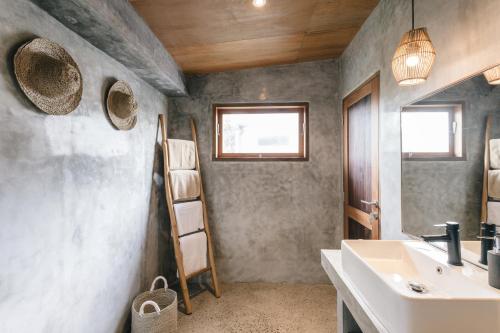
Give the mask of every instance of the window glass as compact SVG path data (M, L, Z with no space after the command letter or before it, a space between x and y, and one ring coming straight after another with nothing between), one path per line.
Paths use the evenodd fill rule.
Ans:
M430 153L449 152L450 146L450 135L449 130L450 124L450 112L403 112L401 121L402 127L402 149L403 153Z
M308 160L307 137L308 103L298 103L296 104L228 104L222 105L218 104L213 106L214 118L214 136L213 152L215 160L229 160L234 159L245 160L263 160L267 159L274 160Z
M222 118L223 124L223 151L226 153L299 153L299 113L247 113L245 114L224 114Z

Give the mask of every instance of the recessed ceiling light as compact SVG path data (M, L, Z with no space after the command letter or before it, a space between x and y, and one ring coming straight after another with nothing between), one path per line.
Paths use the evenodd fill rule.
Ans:
M259 8L265 6L267 1L265 0L253 0L252 2L254 6Z

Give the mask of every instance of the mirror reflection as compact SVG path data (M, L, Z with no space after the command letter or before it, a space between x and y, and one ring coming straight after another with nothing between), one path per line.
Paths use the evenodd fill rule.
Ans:
M481 253L480 234L481 222L500 225L500 86L489 83L485 76L481 73L411 105L404 107L401 112L402 174L402 224L403 232L415 236L444 234L445 230L442 224L448 221L458 222L460 227L461 249L463 259L477 262Z

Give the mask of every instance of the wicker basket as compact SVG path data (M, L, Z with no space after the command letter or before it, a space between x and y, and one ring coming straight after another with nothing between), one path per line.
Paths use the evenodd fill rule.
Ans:
M168 288L167 280L162 276L158 276L153 280L150 291L139 294L134 300L132 306L132 333L164 333L175 332L177 329L177 293ZM164 289L155 289L155 285L158 280L164 280Z

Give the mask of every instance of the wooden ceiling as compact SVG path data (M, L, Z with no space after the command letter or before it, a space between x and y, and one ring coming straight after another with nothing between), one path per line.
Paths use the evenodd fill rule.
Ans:
M333 58L339 56L350 42L365 20L377 4L379 0L267 0L266 6L259 8L254 7L251 0L130 0L137 11L145 20L152 30L186 73L203 73L299 62L320 59Z

